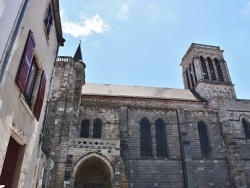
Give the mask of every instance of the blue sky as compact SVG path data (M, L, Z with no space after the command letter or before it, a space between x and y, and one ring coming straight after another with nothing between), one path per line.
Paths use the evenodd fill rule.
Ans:
M183 88L182 71L180 65L181 60L191 43L196 43L219 46L224 50L224 57L227 62L233 84L235 84L236 93L238 98L250 99L250 0L72 0L60 0L61 18L64 38L66 39L65 46L60 48L59 55L64 56L73 56L81 39L83 59L86 65L86 83L99 83L129 85L162 87L171 88Z

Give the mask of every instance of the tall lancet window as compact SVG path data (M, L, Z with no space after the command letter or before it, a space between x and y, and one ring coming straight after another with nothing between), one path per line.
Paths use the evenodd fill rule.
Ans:
M214 60L217 72L219 80L220 81L224 81L222 70L220 64L220 62L215 58Z
M207 60L210 72L211 76L212 81L213 80L216 80L216 76L213 64L212 60L208 57Z
M208 80L209 79L208 72L206 65L205 59L202 57L200 57L201 66L202 68L203 76L204 80Z
M247 139L250 139L250 131L249 126L250 128L249 122L245 119L243 117L242 121L242 125L244 130L245 136Z
M157 150L157 156L160 157L167 157L167 148L165 132L165 124L163 120L161 119L157 119L156 122L156 134Z
M89 120L88 119L84 119L83 121L82 119L81 126L80 137L87 138L89 137Z
M143 118L141 121L141 156L152 156L151 140L151 136L150 125L149 120L147 118Z
M210 147L208 137L207 128L206 124L202 121L199 121L198 124L198 129L200 144L201 149L202 153L203 156L205 157L209 155Z
M101 138L101 132L102 124L102 120L100 119L96 119L94 120L93 131L93 138Z

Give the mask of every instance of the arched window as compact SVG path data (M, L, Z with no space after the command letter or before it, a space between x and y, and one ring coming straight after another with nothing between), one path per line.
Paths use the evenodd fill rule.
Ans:
M191 90L189 79L188 70L186 70L186 77L189 90L190 88Z
M156 122L156 134L157 150L157 156L160 157L167 157L167 148L165 132L165 125L163 120L161 119L157 119Z
M213 80L216 80L216 76L213 64L212 60L208 57L207 60L210 72L211 76L212 81Z
M141 156L152 156L151 143L151 139L150 124L148 119L147 118L143 118L141 121Z
M208 137L206 125L203 121L199 121L198 124L199 139L200 141L201 150L208 150L210 149Z
M242 121L242 125L244 130L245 136L247 139L250 139L250 133L249 126L250 128L249 122L245 119L243 117Z
M200 60L203 74L204 79L207 80L209 79L208 73L206 65L206 63L203 57L200 57Z
M82 120L81 124L81 128L80 137L87 138L89 137L89 120L85 119L83 120Z
M93 131L93 138L101 138L101 132L102 120L100 119L96 119L94 120Z
M194 86L194 74L191 67L193 65L190 65L189 69L191 81L192 87Z
M214 60L217 72L219 80L220 81L224 81L222 70L220 64L220 62L215 58Z

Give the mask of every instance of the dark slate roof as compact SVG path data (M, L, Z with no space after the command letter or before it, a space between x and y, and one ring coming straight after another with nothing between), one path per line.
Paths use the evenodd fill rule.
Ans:
M195 101L203 101L195 97L195 96L189 89L185 89L165 88L149 87L137 86L115 85L110 84L106 84L86 83L82 88L82 95L87 95L104 96L125 97L141 98L162 99L182 100Z
M80 44L79 45L75 53L74 57L74 61L82 61L82 56Z

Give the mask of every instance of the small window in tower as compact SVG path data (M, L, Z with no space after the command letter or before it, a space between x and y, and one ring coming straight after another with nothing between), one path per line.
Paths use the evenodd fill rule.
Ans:
M207 60L210 72L211 76L212 81L213 80L216 80L216 76L213 64L212 60L208 57Z
M209 80L208 71L206 65L206 63L203 57L200 57L201 66L202 68L203 76L204 80Z
M152 156L151 140L151 136L150 125L149 120L147 118L143 118L141 121L141 150L141 156Z
M88 119L83 119L85 120L82 120L81 124L81 128L80 137L87 138L89 137L89 124L90 124Z
M102 120L100 119L96 119L94 120L93 131L93 138L101 138L101 132Z
M219 80L220 81L224 81L223 75L220 63L216 58L214 60L217 72Z
M186 69L186 77L189 90L190 88L191 90L190 84L188 72Z
M195 83L197 83L197 79L196 72L194 64L192 64L193 70L192 74L193 73L195 79Z
M250 125L248 121L246 119L242 119L242 123L245 135L246 138L249 139L250 139L250 128L249 130Z
M194 74L191 67L193 65L190 65L189 69L191 81L192 87L194 86Z

